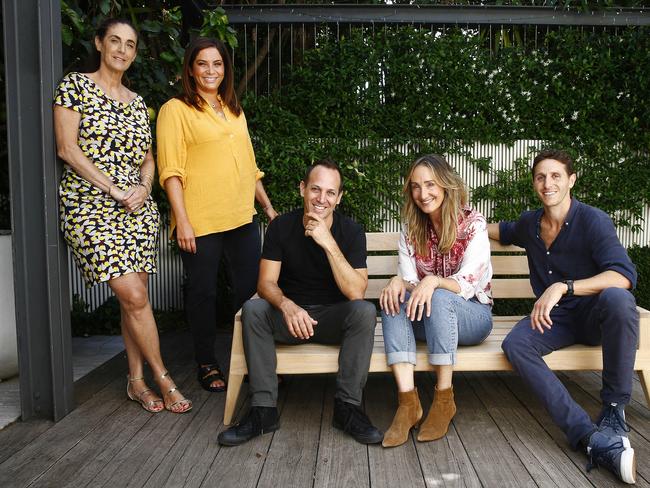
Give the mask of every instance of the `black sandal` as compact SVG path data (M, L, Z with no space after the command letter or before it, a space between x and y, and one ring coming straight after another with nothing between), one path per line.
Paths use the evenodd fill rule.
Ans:
M211 364L204 366L198 366L197 373L197 379L204 390L211 392L222 392L226 390L226 380L218 364ZM212 386L213 382L219 380L223 382L223 386Z

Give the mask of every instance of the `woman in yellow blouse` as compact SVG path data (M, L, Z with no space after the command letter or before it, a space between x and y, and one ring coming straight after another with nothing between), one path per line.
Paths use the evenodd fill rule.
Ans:
M224 254L230 267L233 285L234 303L236 309L255 293L260 254L260 235L255 216L254 200L258 200L270 221L277 216L261 182L263 174L257 167L245 117L234 91L233 68L227 48L219 40L197 37L186 49L182 74L182 93L164 104L159 113L157 125L158 164L160 183L165 189L172 208L171 229L178 243L186 274L185 293L186 318L193 334L195 356L198 366L198 379L203 388L209 391L225 391L225 380L215 357L217 294L217 277L221 259Z

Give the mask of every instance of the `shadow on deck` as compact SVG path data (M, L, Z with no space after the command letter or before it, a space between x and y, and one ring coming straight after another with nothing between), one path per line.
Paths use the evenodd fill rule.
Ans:
M334 387L334 375L296 376L286 378L286 384L280 391L281 429L235 448L220 448L215 439L221 428L225 395L205 393L196 382L188 332L166 334L162 339L164 360L182 392L195 403L192 412L180 416L166 411L151 415L125 397L126 362L123 352L76 383L77 409L58 423L39 421L20 422L0 431L0 487L62 487L67 486L156 487L350 487L527 486L591 487L624 486L605 470L585 472L586 456L570 449L561 433L514 373L457 373L454 380L458 411L447 437L436 442L419 443L412 439L399 448L384 449L380 446L363 446L331 427ZM650 486L650 411L644 401L639 381L635 380L633 401L626 411L631 428L630 439L637 455L637 486ZM384 431L389 425L396 406L395 386L390 374L370 374L366 390L365 407L372 421ZM595 416L599 409L600 376L595 373L565 373L560 376L576 400ZM426 372L416 376L426 413L431 400L433 377ZM246 385L238 407L245 407Z

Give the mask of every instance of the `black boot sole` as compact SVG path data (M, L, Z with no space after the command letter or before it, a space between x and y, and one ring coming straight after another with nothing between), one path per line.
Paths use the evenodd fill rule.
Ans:
M266 434L271 433L279 429L279 422L271 426L252 436L243 438L231 439L223 438L222 433L223 435L226 431L223 432L218 435L217 440L218 443L223 446L236 446L244 444L249 441L259 436Z
M333 420L332 424L335 428L344 432L349 435L358 442L362 444L377 444L383 442L383 434L378 431L374 435L370 435L354 434L345 430L343 425Z

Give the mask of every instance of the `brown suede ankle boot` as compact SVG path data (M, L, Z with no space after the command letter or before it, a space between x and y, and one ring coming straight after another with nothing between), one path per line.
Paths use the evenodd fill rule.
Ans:
M444 437L448 430L449 424L456 413L456 409L453 392L453 386L444 390L435 389L433 402L426 418L420 428L417 438L418 441L429 441L438 439Z
M407 441L410 429L418 424L422 417L423 413L419 397L417 392L417 388L407 392L398 392L398 401L399 405L391 425L384 435L382 443L383 447L395 447L405 443Z

